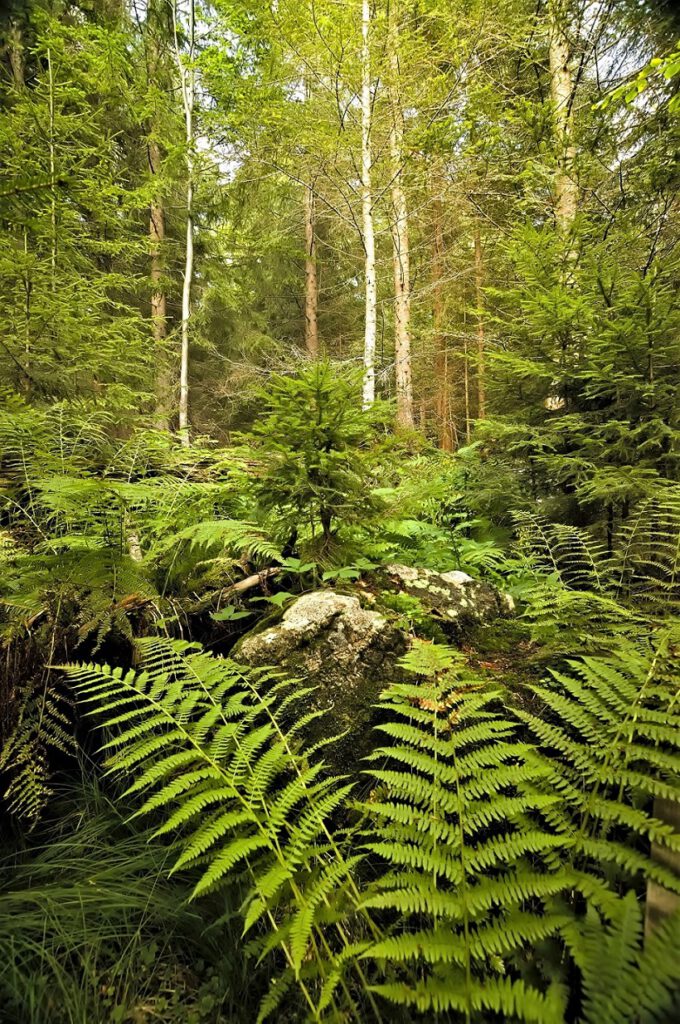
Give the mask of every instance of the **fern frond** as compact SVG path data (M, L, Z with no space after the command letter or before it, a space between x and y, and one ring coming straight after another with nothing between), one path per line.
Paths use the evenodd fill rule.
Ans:
M333 947L344 948L349 940L342 929L326 933L338 916L328 910L340 892L353 890L353 871L364 855L358 853L348 859L340 855L326 826L330 816L347 800L352 785L322 775L322 764L309 764L305 756L294 752L299 744L293 736L301 702L310 691L270 670L249 670L196 649L193 645L154 638L139 643L144 670L125 673L99 666L67 666L67 672L81 701L102 718L108 737L103 746L111 772L135 776L128 790L144 797L137 814L162 813L168 819L158 827L156 835L182 830L184 847L172 870L196 869L195 897L237 877L248 879L248 893L242 908L247 930L266 917L274 942L310 1004L312 987L322 983L334 960ZM324 951L317 965L318 978L305 980L310 968L306 956L311 945ZM295 893L295 907L287 910L286 896Z
M550 790L556 785L565 798L559 814L548 815L556 828L573 841L572 861L609 867L624 880L631 882L637 877L654 878L676 890L679 882L649 855L651 841L669 852L680 848L680 840L670 827L654 818L651 805L653 796L680 797L680 713L676 690L666 687L664 665L673 655L666 636L653 648L641 651L630 643L618 655L570 660L568 672L552 672L552 683L532 688L544 705L543 716L518 709L517 716L529 726L554 766Z
M429 644L427 652L411 654L404 663L426 679L418 686L398 683L382 695L380 732L393 742L374 752L368 772L377 783L376 795L365 806L371 822L366 847L386 864L386 870L368 886L362 905L392 915L394 932L368 945L361 958L378 963L382 973L401 978L374 988L383 999L427 1013L456 1011L462 1014L503 1012L518 1020L551 1019L552 1004L544 991L526 985L514 970L522 949L550 941L558 945L563 916L549 912L554 899L574 885L574 878L554 855L568 850L568 840L544 826L545 812L560 798L542 793L537 785L551 774L533 748L513 741L518 729L504 714L498 695L456 670L457 659ZM495 975L500 970L508 976L500 983Z
M50 782L51 774L50 755L56 752L72 756L76 748L73 732L73 719L72 702L54 681L51 675L38 682L33 680L24 690L16 721L0 752L0 770L8 779L4 793L10 812L20 818L31 828L35 826L53 791Z

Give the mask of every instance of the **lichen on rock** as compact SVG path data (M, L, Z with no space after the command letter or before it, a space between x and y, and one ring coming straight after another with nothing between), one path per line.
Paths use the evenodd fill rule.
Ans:
M501 592L491 584L474 579L467 574L457 570L441 573L429 569L398 564L391 564L384 567L377 578L385 590L409 594L419 599L425 612L432 613L443 626L448 625L454 634L467 627L488 622L498 617L511 615L514 611L514 602L510 596Z
M343 733L345 737L326 751L336 771L356 771L359 759L373 749L372 726L375 722L375 705L382 690L403 676L399 663L409 646L409 635L388 613L363 607L358 597L328 589L314 591L300 596L287 609L279 622L242 637L231 654L235 661L254 666L277 666L316 689L310 699L310 710L322 709L327 713L313 724L312 740ZM418 597L425 613L431 614L454 639L461 627L484 623L512 611L510 600L492 586L455 571L442 574L426 569L390 564L370 577L370 584Z
M316 727L325 735L348 733L329 752L335 766L343 770L355 769L357 760L371 750L371 723L373 707L382 689L399 675L398 663L409 645L406 635L385 616L375 611L363 609L358 598L330 590L321 590L302 595L286 610L280 622L259 632L246 635L235 647L232 656L236 661L253 666L274 665L302 678L305 685L316 686L311 705L328 712Z

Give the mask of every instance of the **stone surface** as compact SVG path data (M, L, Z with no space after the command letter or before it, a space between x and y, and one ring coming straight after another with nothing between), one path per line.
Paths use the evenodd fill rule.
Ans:
M371 749L371 724L375 703L380 693L398 674L397 663L408 647L406 635L384 616L376 612L362 608L358 598L328 590L320 590L300 596L285 612L280 622L259 632L248 634L234 648L232 656L236 661L253 666L273 665L300 676L304 684L318 687L310 699L311 706L327 709L329 713L315 724L320 736L348 731L344 739L328 748L326 756L338 770L347 771L357 768L357 761Z
M432 613L444 628L447 624L454 633L462 628L490 621L497 617L511 615L514 610L514 602L510 596L502 593L491 584L474 579L465 573L457 570L441 573L428 569L397 564L386 565L379 575L379 580L384 589L407 593L419 599L425 611Z
M403 677L398 662L409 647L408 637L387 614L364 608L357 597L327 589L304 594L288 607L280 621L243 637L230 654L236 661L252 666L276 666L301 679L302 685L317 687L309 699L309 710L324 708L328 713L314 723L310 735L311 740L346 732L345 738L327 748L326 758L338 772L351 772L360 768L359 759L370 752L376 740L371 727L375 722L375 704L383 688ZM512 611L512 601L493 587L457 571L441 574L429 570L392 564L370 576L368 583L386 589L418 596L425 611L431 614L454 639L465 626L487 622ZM376 599L368 588L364 597Z

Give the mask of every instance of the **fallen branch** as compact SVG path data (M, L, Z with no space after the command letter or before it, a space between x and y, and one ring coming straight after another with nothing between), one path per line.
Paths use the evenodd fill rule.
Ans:
M219 591L220 600L225 597L235 594L242 594L258 586L262 585L271 578L277 575L282 571L282 567L276 566L261 571L243 579L232 585Z

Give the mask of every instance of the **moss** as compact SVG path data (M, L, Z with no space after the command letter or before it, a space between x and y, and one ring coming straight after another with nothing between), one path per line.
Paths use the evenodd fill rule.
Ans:
M447 638L436 619L423 605L422 601L417 596L403 592L393 592L384 590L380 592L375 608L384 614L400 629L419 638L433 641L439 643L447 643Z
M491 623L474 626L466 632L466 642L480 654L512 655L523 645L530 643L531 635L529 627L519 619L498 619Z

